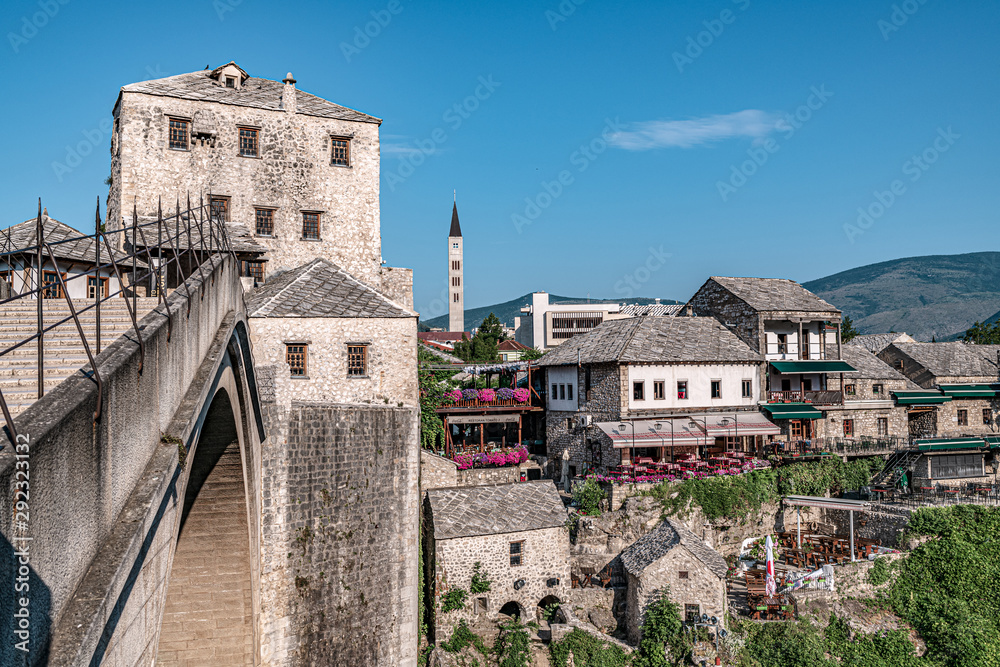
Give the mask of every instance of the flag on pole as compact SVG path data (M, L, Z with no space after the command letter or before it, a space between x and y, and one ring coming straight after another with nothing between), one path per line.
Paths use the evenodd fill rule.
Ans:
M770 597L775 595L776 591L776 586L773 551L773 544L770 536L768 535L765 540L766 560L766 574L765 589L766 595Z

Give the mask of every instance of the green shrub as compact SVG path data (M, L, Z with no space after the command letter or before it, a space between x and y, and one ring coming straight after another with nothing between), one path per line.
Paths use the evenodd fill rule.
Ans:
M464 609L466 600L468 595L466 590L461 588L456 587L449 590L442 598L442 613L447 613L451 611Z
M500 624L500 632L494 645L493 652L497 661L498 667L530 667L531 663L530 637L526 626L522 624L518 618L514 617Z
M690 637L684 628L679 605L669 599L669 589L664 589L659 598L647 607L641 630L642 637L638 652L633 655L633 667L677 667L685 664L692 647ZM670 655L669 662L666 655Z
M478 561L474 563L471 581L470 590L472 594L477 594L490 591L492 582L482 571L482 563Z
M549 651L553 667L567 667L569 652L573 654L576 667L625 667L629 664L627 654L617 646L601 640L581 630L575 628L561 640L550 644Z
M592 516L600 516L600 504L606 495L598 482L593 478L588 478L585 482L575 484L573 488L573 498L580 508L581 513Z
M458 653L470 645L483 656L489 656L489 649L482 638L474 633L468 626L463 618L453 629L451 636L448 641L440 643L441 648L447 652L452 653Z

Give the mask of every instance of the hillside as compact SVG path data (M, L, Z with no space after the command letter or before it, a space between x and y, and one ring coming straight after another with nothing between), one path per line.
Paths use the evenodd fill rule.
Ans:
M477 327L492 311L506 326L512 327L514 323L514 318L520 316L520 308L531 303L531 294L526 294L510 301L483 307L465 310L465 327L467 331ZM444 315L425 321L421 321L421 329L425 326L431 328L448 328L448 316ZM589 300L584 298L557 296L549 294L550 303L579 302L584 303ZM629 298L628 303L649 304L655 302L654 298ZM590 303L621 303L621 299L589 299ZM661 303L672 304L680 302L667 299L661 299Z
M1000 252L977 253L904 258L857 268L802 284L807 288L842 310L853 319L857 329L863 333L877 333L891 331L907 332L919 340L944 340L959 335L975 322L1000 318Z

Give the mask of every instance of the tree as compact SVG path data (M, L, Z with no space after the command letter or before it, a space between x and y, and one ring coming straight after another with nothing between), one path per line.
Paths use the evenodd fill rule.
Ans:
M455 343L454 354L467 362L492 362L499 361L497 347L498 343L506 340L506 334L502 322L492 313L484 319L471 341L464 334L462 340Z
M841 335L842 341L846 343L858 336L859 332L854 327L852 319L846 315L842 320Z
M689 634L684 631L679 605L668 598L669 589L665 589L659 598L647 607L641 630L642 637L633 662L634 667L678 667L685 664L692 645Z
M992 323L987 323L975 322L973 326L964 333L963 340L964 342L984 345L989 344L1000 344L1000 320Z
M535 348L530 348L521 353L520 359L526 361L537 360L544 356L546 353Z

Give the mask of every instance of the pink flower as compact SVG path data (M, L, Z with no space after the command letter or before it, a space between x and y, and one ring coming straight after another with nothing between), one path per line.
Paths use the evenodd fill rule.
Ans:
M530 398L530 391L526 388L518 388L514 390L514 399L519 403L527 403Z
M457 402L462 400L462 393L459 389L455 389L445 393L445 397L453 402Z
M481 402L490 403L494 402L496 399L496 394L494 390L489 388L479 390L478 397Z

